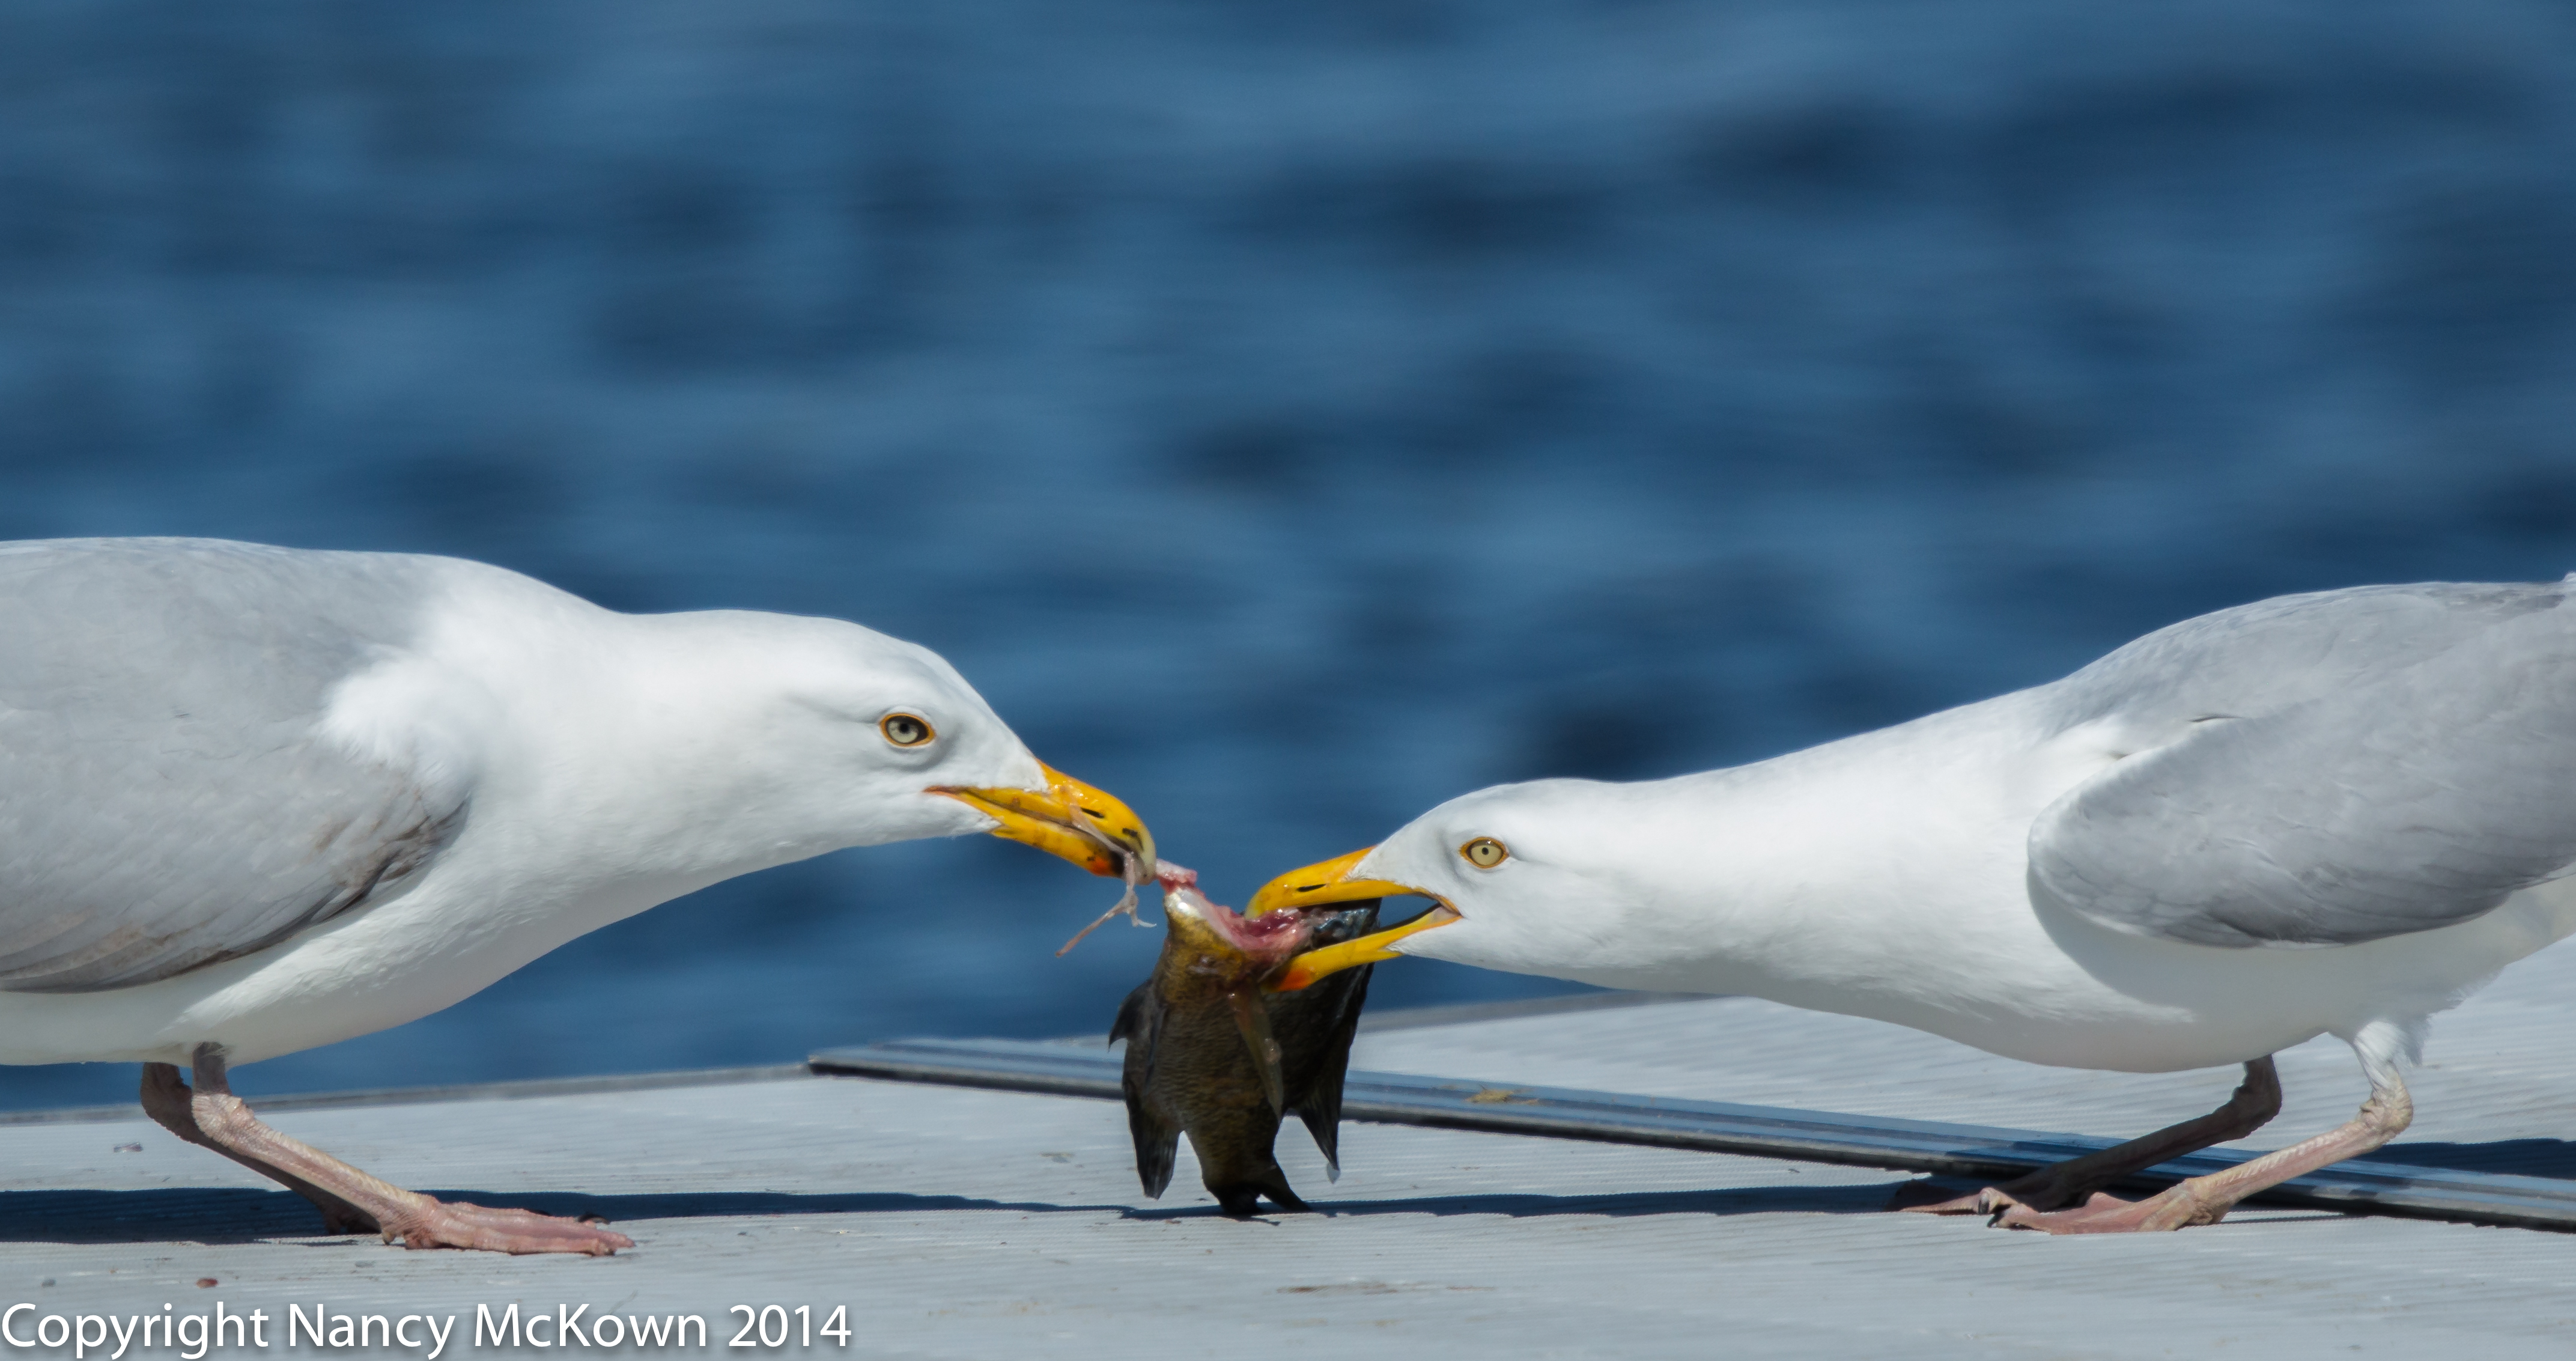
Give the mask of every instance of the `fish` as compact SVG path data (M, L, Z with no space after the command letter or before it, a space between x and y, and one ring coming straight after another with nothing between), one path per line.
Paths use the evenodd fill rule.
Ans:
M1147 1198L1159 1199L1172 1178L1179 1137L1187 1134L1207 1188L1227 1215L1249 1217L1264 1196L1286 1211L1310 1210L1288 1183L1274 1156L1275 1137L1288 1112L1299 1116L1325 1158L1330 1179L1339 1180L1338 1127L1349 1055L1373 966L1346 968L1296 992L1270 992L1300 953L1374 932L1380 901L1358 900L1328 909L1282 910L1248 918L1210 901L1191 884L1165 879L1166 938L1152 975L1123 1001L1109 1039L1127 1041L1122 1082L1140 1182Z

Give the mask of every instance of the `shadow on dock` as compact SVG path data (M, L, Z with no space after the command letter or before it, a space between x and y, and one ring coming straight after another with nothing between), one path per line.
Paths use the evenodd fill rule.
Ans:
M2485 1173L2569 1180L2576 1180L2576 1142L2552 1139L2529 1138L2478 1143L2419 1142L2388 1145L2368 1155L2370 1161Z
M0 1242L79 1244L175 1242L230 1244L324 1236L317 1211L293 1193L239 1188L27 1191L0 1193ZM1101 1214L1139 1220L1222 1217L1214 1204L1142 1208L1128 1205L998 1201L958 1196L875 1192L826 1194L738 1192L601 1195L570 1193L512 1194L438 1188L428 1193L444 1199L572 1217L595 1216L617 1225L669 1219L991 1211ZM1885 1207L1890 1187L1870 1184L1707 1189L1576 1195L1525 1193L1466 1194L1316 1203L1317 1211L1331 1217L1392 1215L1542 1217L1877 1212Z
M197 1189L20 1191L0 1194L0 1242L99 1244L187 1241L208 1244L238 1244L272 1239L324 1237L318 1210L292 1192L241 1188ZM1124 1214L1129 1206L994 1201L967 1197L894 1193L833 1193L729 1192L605 1195L553 1193L516 1194L438 1188L427 1192L443 1200L524 1209L566 1217L595 1216L612 1224L671 1219L982 1211Z
M1892 1183L1872 1183L1856 1185L1778 1186L1566 1195L1534 1193L1479 1193L1352 1201L1313 1200L1314 1212L1330 1217L1398 1215L1462 1216L1488 1215L1518 1218L1561 1216L1631 1217L1684 1214L1718 1216L1770 1213L1845 1214L1883 1212L1892 1191ZM1137 1219L1223 1217L1213 1204L1129 1210L1127 1217ZM1290 1212L1265 1210L1261 1218Z
M323 1236L318 1212L293 1193L239 1188L65 1190L0 1192L0 1242L99 1244L183 1241L226 1244ZM438 1188L438 1198L571 1217L595 1216L615 1225L669 1219L991 1211L1105 1214L1139 1221L1222 1217L1215 1205L1065 1204L887 1192L818 1193L726 1192L594 1195L566 1192L519 1194ZM1596 1194L1476 1193L1349 1201L1317 1200L1316 1211L1330 1217L1402 1215L1511 1217L1881 1213L1896 1182L1856 1184L1689 1189ZM2576 1181L2576 1141L2519 1139L2483 1143L2422 1142L2392 1145L2371 1155L2374 1162Z

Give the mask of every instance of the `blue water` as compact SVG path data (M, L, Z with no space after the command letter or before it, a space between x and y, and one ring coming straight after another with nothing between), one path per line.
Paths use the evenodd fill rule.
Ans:
M2576 563L2576 12L2559 3L2065 5L2054 0L1564 0L459 2L434 6L31 0L0 17L0 537L175 533L468 555L522 569L624 610L749 607L849 616L943 650L1047 760L1122 794L1230 901L1273 872L1366 843L1451 793L1535 775L1655 776L1753 759L2052 677L2159 623L2261 595L2373 580L2559 577ZM1061 862L980 838L846 853L733 882L586 938L438 1017L242 1072L249 1092L786 1061L819 1046L913 1033L1044 1035L1101 1029L1158 935L1109 927L1066 960L1050 952L1108 896ZM1526 995L1563 986L1412 961L1379 971L1379 1006ZM0 1106L124 1098L131 1068L0 1072Z

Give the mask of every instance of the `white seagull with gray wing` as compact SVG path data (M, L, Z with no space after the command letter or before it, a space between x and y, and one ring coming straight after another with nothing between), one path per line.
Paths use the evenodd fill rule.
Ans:
M2430 1018L2576 926L2576 610L2564 583L2378 586L2274 599L2187 621L2142 638L2063 680L1748 766L1637 784L1550 780L1480 790L1436 807L1374 847L1278 877L1253 900L1252 911L1410 892L1444 905L1410 925L1303 957L1286 986L1397 952L1615 987L1737 994L1899 1023L2032 1063L2144 1072L2243 1063L2246 1081L2219 1111L1977 1194L1909 1206L2059 1233L2168 1229L2216 1221L2247 1194L2386 1143L2412 1118L2400 1063L2415 1058ZM2373 1086L2361 1113L2341 1128L2134 1204L2094 1192L2136 1170L2257 1129L2280 1105L2272 1054L2324 1033L2349 1042Z
M297 551L199 539L0 543L0 1062L142 1061L144 1106L171 1131L270 1175L320 1205L328 1223L422 1246L605 1253L630 1244L619 1233L527 1212L446 1203L390 1186L260 1124L227 1088L226 1066L362 1035L448 1007L571 938L726 878L844 847L986 831L1032 844L1105 874L1151 871L1151 837L1123 804L1041 765L950 665L928 650L841 621L733 611L644 616L614 613L502 568L438 557Z

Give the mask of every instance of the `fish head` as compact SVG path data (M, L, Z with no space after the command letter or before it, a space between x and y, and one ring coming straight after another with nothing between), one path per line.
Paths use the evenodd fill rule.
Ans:
M1193 974L1237 985L1257 982L1312 946L1318 927L1343 913L1294 911L1247 916L1211 901L1194 886L1182 885L1166 890L1165 909L1169 923L1166 955L1187 955Z

